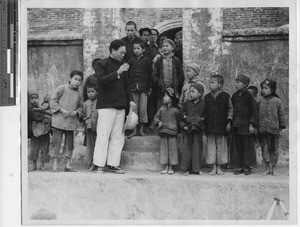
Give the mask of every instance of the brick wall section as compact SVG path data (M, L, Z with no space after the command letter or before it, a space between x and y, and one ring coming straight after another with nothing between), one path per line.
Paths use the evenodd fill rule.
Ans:
M125 14L125 20L127 21L131 20L135 22L137 25L138 29L142 28L143 27L147 27L151 28L155 25L163 21L168 20L179 18L182 18L182 8L168 8L138 9L134 9L130 8L132 9L126 9Z
M83 9L71 9L73 8L66 9L62 9L42 8L40 9L28 9L28 34L34 35L35 34L39 35L42 33L47 33L52 30L56 30L64 32L76 32L81 33L83 29L82 23L83 21Z
M223 15L224 20L223 21L223 29L241 29L246 28L267 27L274 27L283 25L289 23L289 8L224 8Z

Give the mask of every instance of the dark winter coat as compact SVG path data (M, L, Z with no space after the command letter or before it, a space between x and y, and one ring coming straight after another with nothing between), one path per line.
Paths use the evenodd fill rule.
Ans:
M97 104L96 108L99 109L108 108L125 109L129 101L133 101L133 97L131 91L130 92L129 80L126 72L124 72L118 77L117 71L124 62L116 60L110 57L101 60L96 63L95 69L96 75L98 82L98 93Z

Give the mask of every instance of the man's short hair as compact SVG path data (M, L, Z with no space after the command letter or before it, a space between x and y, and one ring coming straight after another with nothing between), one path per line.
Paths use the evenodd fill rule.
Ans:
M135 22L133 21L129 21L126 23L126 27L131 25L135 25L134 26L137 31L137 26Z
M151 34L151 30L150 29L146 27L147 28L141 28L139 31L140 36L142 36L144 31L150 32L149 33L150 36Z
M157 35L158 38L159 34L159 33L157 29L152 28L151 31L155 31Z
M95 58L92 62L92 68L95 69L96 63L102 59L100 58Z
M125 46L126 46L124 42L122 40L117 39L115 40L114 40L110 43L109 50L111 54L113 49L114 50L117 51L120 47Z
M139 44L143 50L144 48L145 50L145 42L144 42L140 40L136 40L132 43L135 44Z
M216 74L217 75L212 75L211 78L213 78L217 79L217 82L222 84L223 85L224 84L224 80L223 76Z

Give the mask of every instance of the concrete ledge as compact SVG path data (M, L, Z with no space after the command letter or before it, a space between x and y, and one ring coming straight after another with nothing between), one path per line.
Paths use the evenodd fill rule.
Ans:
M284 201L284 205L289 209L289 184L288 177L282 176L277 177L253 175L247 176L236 176L226 173L222 176L198 175L183 176L176 172L173 176L150 173L127 173L120 175L109 173L99 174L88 172L67 173L31 172L28 176L28 212L29 218L36 210L45 209L53 211L59 220L74 223L91 220L218 220L264 220L273 202L273 197L278 197Z

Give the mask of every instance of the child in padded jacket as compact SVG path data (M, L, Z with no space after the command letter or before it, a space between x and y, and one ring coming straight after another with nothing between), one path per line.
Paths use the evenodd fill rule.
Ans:
M180 127L184 130L184 134L183 141L184 142L182 154L181 167L184 171L183 175L189 175L191 171L200 175L203 173L200 171L201 167L202 152L203 142L203 125L204 118L205 104L201 97L202 97L204 90L204 86L199 83L193 83L190 88L190 100L187 100L182 106L179 113L180 121Z
M178 164L178 145L177 141L178 123L178 114L179 110L177 106L179 97L176 91L170 87L165 90L165 94L163 98L164 105L159 109L154 118L154 126L158 125L159 130L160 142L160 164L165 165L165 168L160 172L163 174L174 174L173 166Z
M258 135L261 146L262 153L266 168L262 175L269 175L267 174L277 175L276 166L278 161L279 153L278 148L279 140L282 130L286 128L286 122L285 115L281 101L276 93L276 82L269 79L265 79L261 84L261 89L262 97L261 97L258 110Z

